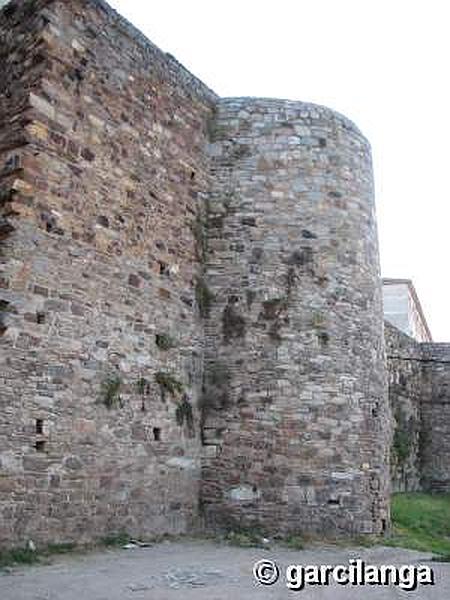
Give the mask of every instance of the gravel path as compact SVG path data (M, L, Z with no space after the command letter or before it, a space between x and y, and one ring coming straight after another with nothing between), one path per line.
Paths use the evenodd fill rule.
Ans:
M275 547L268 549L244 549L203 541L183 541L179 542L166 542L151 547L58 557L54 559L51 565L16 569L0 576L0 600L176 600L242 600L300 598L327 600L359 600L367 598L377 600L410 598L415 599L450 600L450 563L428 562L429 554L384 547L346 549L333 547L296 551ZM286 587L285 576L287 565L348 564L348 560L359 558L370 564L423 564L432 567L435 577L435 585L421 586L414 592L403 591L399 587L357 586L309 586L297 594ZM254 563L262 559L275 560L280 569L280 580L272 586L263 586L255 582L252 572Z

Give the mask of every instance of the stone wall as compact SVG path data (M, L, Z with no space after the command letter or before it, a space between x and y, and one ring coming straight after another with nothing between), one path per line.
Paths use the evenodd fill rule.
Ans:
M81 542L124 531L135 537L184 532L200 527L258 526L279 533L380 533L389 526L389 450L392 429L388 397L370 147L351 121L325 108L297 102L237 98L221 100L174 59L159 50L101 0L11 0L0 13L2 87L0 91L0 386L0 547L34 542ZM446 345L418 345L387 326L392 408L401 434L394 435L394 489L417 489L420 479L431 490L449 489L449 429L447 380L450 351Z
M418 343L386 322L385 328L389 378L389 395L394 425L394 433L391 451L391 474L393 491L412 491L421 490L435 492L450 492L450 344Z
M422 480L423 488L435 492L450 492L450 344L436 343L434 344L422 344L423 366L423 378L425 389L424 400L422 404L422 423L423 433L422 456Z
M422 436L422 403L425 391L423 380L423 368L421 345L389 323L385 321L385 332L387 359L389 378L389 397L393 420L394 428L391 450L391 472L392 492L414 491L421 489L421 446L423 441Z
M0 70L5 84L0 97L0 161L2 200L2 259L1 298L0 545L16 544L30 538L38 542L83 541L125 529L133 536L185 532L196 522L200 473L200 440L197 402L201 386L203 330L195 295L195 283L201 271L201 240L197 234L204 194L208 187L207 130L216 96L173 59L160 51L101 1L73 0L64 1L12 1L0 15Z
M374 211L371 158L368 143L351 122L325 108L297 102L237 98L220 100L213 136L213 190L210 198L208 280L211 303L207 327L204 443L206 448L202 499L208 526L257 525L276 532L378 533L388 526L388 449L390 433L385 366L377 240Z

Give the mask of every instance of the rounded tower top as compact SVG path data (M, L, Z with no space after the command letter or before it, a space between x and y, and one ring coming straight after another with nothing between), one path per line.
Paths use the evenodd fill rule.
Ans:
M226 111L228 107L231 112L236 113L237 110L246 111L250 113L260 112L267 118L272 117L273 121L307 120L312 125L316 122L322 122L327 121L332 126L346 130L349 133L353 134L363 142L370 148L370 142L353 121L340 113L328 107L322 105L300 101L284 99L257 97L227 97L220 99L220 103L221 111Z

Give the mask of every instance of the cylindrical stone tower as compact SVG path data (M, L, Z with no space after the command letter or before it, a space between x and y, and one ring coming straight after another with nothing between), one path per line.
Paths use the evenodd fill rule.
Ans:
M207 288L203 293L211 301L206 326L206 361L203 405L205 457L203 472L203 504L207 523L226 527L258 525L271 532L347 534L382 532L388 525L388 461L389 429L377 234L374 206L370 145L351 122L327 108L298 102L261 99L235 98L220 100L211 132L214 185L209 202Z

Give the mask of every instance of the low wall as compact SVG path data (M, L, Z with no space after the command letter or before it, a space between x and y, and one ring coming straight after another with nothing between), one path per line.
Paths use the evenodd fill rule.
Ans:
M418 343L389 324L385 322L385 332L389 378L389 396L393 420L393 438L391 448L391 479L393 491L413 491L421 489L434 492L450 492L450 344Z
M422 404L422 429L423 433L422 456L422 484L424 489L436 492L450 492L450 344L422 344L423 370L423 384L425 388L425 392Z
M393 492L408 491L414 491L420 489L421 467L420 463L421 433L421 403L424 393L421 353L420 344L400 331L389 323L385 321L385 333L389 383L389 398L393 421L393 434L391 446L391 484Z

